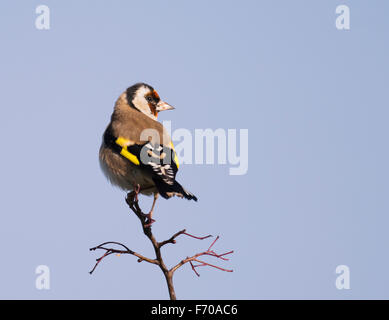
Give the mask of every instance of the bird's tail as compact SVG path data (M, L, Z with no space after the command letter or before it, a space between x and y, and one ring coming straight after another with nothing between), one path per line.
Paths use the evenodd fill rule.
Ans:
M185 189L176 181L171 185L165 183L161 180L154 179L154 184L155 182L156 187L163 198L168 199L173 196L175 195L179 197L189 199L187 200L191 200L198 201L197 197L190 192Z

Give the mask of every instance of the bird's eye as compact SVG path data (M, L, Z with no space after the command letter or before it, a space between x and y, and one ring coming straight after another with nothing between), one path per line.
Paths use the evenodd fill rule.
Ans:
M147 96L146 99L148 102L152 102L153 99L151 98L153 97Z

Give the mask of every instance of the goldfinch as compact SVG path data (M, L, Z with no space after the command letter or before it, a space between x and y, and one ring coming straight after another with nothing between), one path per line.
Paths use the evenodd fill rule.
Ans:
M152 215L159 193L164 198L168 199L175 195L179 197L197 201L197 197L183 188L175 179L179 164L171 138L161 123L156 120L160 111L175 109L171 105L161 100L157 92L150 85L143 83L138 83L128 88L117 100L111 118L111 120L104 133L99 153L99 160L102 171L111 183L128 192L133 190L145 195L154 195L154 200L150 212L146 215L150 224L154 222Z

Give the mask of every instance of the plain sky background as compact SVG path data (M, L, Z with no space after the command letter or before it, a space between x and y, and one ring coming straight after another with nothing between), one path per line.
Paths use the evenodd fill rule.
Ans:
M0 76L1 192L0 211L0 298L59 299L167 299L168 295L163 276L157 267L144 263L139 264L133 256L109 257L102 262L92 276L88 273L100 253L89 252L89 248L108 240L124 242L132 249L151 257L153 252L136 218L125 205L123 192L108 183L99 169L98 154L102 134L109 120L115 100L132 83L143 81L153 85L164 99L177 109L160 115L161 120L171 120L173 129L249 129L249 172L242 176L229 176L228 165L183 165L176 179L200 198L197 203L176 199L158 200L153 231L160 241L183 228L196 235L214 234L222 236L215 247L219 251L236 250L229 262L219 264L235 271L228 273L209 268L200 268L201 277L197 278L187 265L176 272L174 280L178 299L184 299L389 298L388 218L389 164L388 140L389 1L324 0L320 1L90 1L6 1L0 2L1 71ZM210 242L183 238L163 251L170 266L187 256L206 249ZM51 30L41 32L35 28L35 8L42 3L51 8ZM351 11L351 31L340 31L335 28L336 6L348 4ZM35 267L46 264L51 270L51 290L35 289ZM339 291L335 288L336 265L349 265L352 289ZM141 196L141 206L147 210L152 200Z

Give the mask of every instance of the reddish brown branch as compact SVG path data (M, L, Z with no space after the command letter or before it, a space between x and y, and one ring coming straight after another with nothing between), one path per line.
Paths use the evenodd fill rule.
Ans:
M219 238L219 236L217 236L213 242L211 244L206 251L196 254L190 257L188 257L180 262L171 269L172 272L174 272L179 268L185 264L189 262L193 271L194 271L197 276L201 276L200 275L195 268L203 266L209 266L220 270L222 271L231 272L234 270L228 269L226 269L204 261L198 260L197 258L201 256L205 256L208 255L226 261L230 259L223 257L225 256L233 253L235 251L230 251L225 253L219 254L212 250L211 249ZM202 264L197 265L193 264L193 262L197 262Z
M175 244L176 242L176 240L175 240L179 235L184 234L186 230L184 229L180 231L175 234L169 239L158 243L159 248L160 248L165 245L169 243Z
M201 261L197 259L193 259L193 261L195 261L201 263L201 265L195 265L194 267L208 266L219 269L219 270L227 272L233 272L233 270L231 269L226 269L209 263Z
M188 236L196 239L203 240L207 238L212 237L212 235L209 235L202 237L195 236L185 232L183 234L187 235Z
M190 264L192 269L197 276L200 277L200 274L196 271L195 267L197 266L193 265L192 261L189 261Z
M138 262L145 261L146 261L153 264L159 264L159 262L155 259L151 259L144 256L131 250L123 244L122 244L118 242L110 241L111 242L106 242L99 245L90 249L90 251L98 250L99 249L107 251L100 258L96 259L96 263L92 270L88 273L92 274L100 262L107 256L114 253L119 254L130 254L135 256L138 257ZM109 244L112 244L119 245L125 248L125 250L121 250L113 248L108 248L104 246Z
M219 238L218 235L206 251L194 255L183 260L170 269L167 268L161 254L161 248L168 243L175 244L177 236L184 235L195 239L202 240L209 238L211 235L201 237L190 234L184 229L176 233L168 239L161 242L156 241L151 229L151 225L146 218L139 206L136 192L132 192L127 195L126 202L139 219L141 223L144 234L148 237L151 242L155 252L156 257L155 259L151 259L129 249L128 247L121 243L112 241L106 242L90 249L91 251L98 250L105 250L105 252L100 258L96 259L96 264L90 272L91 275L102 260L106 257L114 253L119 254L129 254L138 257L138 262L145 261L159 266L165 277L167 283L170 299L175 301L176 297L173 282L173 275L175 271L183 265L189 262L192 269L197 276L201 276L195 268L207 266L223 271L232 272L233 270L223 268L213 264L197 259L202 256L211 256L224 261L228 260L225 256L233 253L233 251L225 252L227 253L218 254L211 249ZM117 249L108 246L113 245L121 246L124 249ZM195 265L194 262L200 263Z

